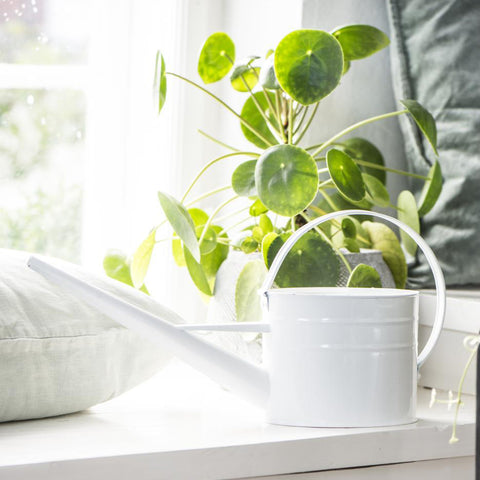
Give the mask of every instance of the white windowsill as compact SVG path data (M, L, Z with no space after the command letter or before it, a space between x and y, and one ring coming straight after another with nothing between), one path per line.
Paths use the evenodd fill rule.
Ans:
M0 425L0 477L12 479L28 478L45 479L137 479L221 479L325 470L351 467L469 456L474 455L474 398L468 396L461 414L458 430L459 442L449 446L452 414L443 405L428 409L429 391L420 389L418 401L418 415L420 419L416 424L397 427L362 429L323 429L274 426L265 423L263 412L234 397L176 359L154 378L120 397L81 413L43 420L16 422Z

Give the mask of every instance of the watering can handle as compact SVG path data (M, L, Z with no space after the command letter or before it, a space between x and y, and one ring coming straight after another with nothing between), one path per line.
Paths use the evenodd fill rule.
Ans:
M369 215L385 220L394 224L400 228L412 238L418 245L425 256L432 271L434 278L436 289L436 308L435 319L431 334L424 348L418 356L417 364L418 368L422 365L430 354L437 342L442 329L444 320L446 303L446 294L444 277L438 261L433 252L422 237L411 228L399 220L384 214L371 211L353 209L334 212L324 215L313 220L301 227L291 235L278 252L272 264L260 290L261 295L266 295L268 290L272 287L275 278L285 258L290 250L300 237L312 229L321 224L340 216Z

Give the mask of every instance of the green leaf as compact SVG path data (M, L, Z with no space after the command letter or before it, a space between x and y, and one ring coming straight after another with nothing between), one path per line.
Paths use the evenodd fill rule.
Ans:
M252 230L252 238L259 244L261 244L264 236L264 233L260 226L254 226Z
M261 214L259 220L259 225L263 232L266 234L273 232L274 228L271 219L265 214Z
M259 244L258 243L253 237L249 236L242 241L242 242L240 247L243 252L247 254L254 253L257 249Z
M240 322L251 321L260 321L262 318L262 312L259 291L267 272L265 266L261 260L253 260L245 265L240 274L237 280L235 291L235 298L236 320Z
M420 129L427 139L435 153L438 156L436 145L437 143L437 133L436 124L434 119L430 112L429 112L417 101L410 99L400 101L406 108Z
M404 288L406 283L407 275L407 266L404 254L397 238L394 232L389 227L384 224L375 222L366 221L361 224L368 234L371 242L371 248L381 250L383 259L390 269L397 288Z
M172 226L175 232L180 238L196 260L200 261L200 251L195 231L195 227L192 219L186 208L177 200L173 197L163 192L158 192L158 197L162 208L167 219Z
M238 195L247 197L256 195L255 180L255 169L257 160L249 160L239 165L233 172L231 182L234 192Z
M382 154L374 144L360 137L353 137L341 143L340 149L345 148L346 153L351 156L355 160L367 161L383 167L385 164ZM378 178L384 185L386 182L386 171L370 167L360 166L360 168L363 172Z
M255 217L265 213L268 211L268 208L262 203L260 199L257 198L251 206L249 210L250 215Z
M357 231L355 223L350 217L343 217L341 221L341 228L343 233L345 237L350 238L355 238L356 236Z
M276 119L273 112L270 111L268 103L263 92L257 92L252 95L255 96L256 104L251 95L248 97L243 106L241 113L241 117L246 121L266 139L272 144L278 143L277 139L275 138L263 116L259 111L256 103L258 103L267 116L276 125ZM245 138L258 147L264 149L268 147L268 145L242 123L240 125ZM268 91L267 93L273 105L275 104L275 95Z
M363 200L366 192L364 183L362 177L361 171L350 156L338 149L332 149L327 152L327 166L332 180L340 193L347 198L347 200L357 202Z
M166 76L166 71L165 62L163 56L158 50L156 56L155 69L154 80L153 84L154 104L158 109L157 113L160 113L164 105L166 98L167 85Z
M109 250L105 256L103 262L103 266L106 274L111 278L133 287L133 283L130 271L130 263L127 256L122 252L118 250ZM139 289L148 295L149 293L144 283Z
M347 250L351 252L358 253L360 252L360 248L358 243L355 239L346 237L344 237L342 247L347 248Z
M143 285L146 274L148 270L152 254L155 244L156 229L153 229L140 245L137 249L133 256L131 266L131 272L132 282L135 288L139 288Z
M266 150L259 158L256 165L255 180L259 197L264 205L274 212L284 216L293 216L303 211L314 199L317 193L318 185L318 173L315 161L309 153L298 147L291 145L276 145Z
M389 45L390 41L387 35L380 30L372 26L359 24L357 25L350 25L336 29L332 34L341 44L345 59L349 61L365 58L381 50Z
M337 255L333 248L315 232L309 231L297 241L286 257L276 277L275 282L280 288L295 287L317 287L336 286L339 276L339 260ZM277 237L270 247L270 251L277 240L282 237Z
M274 232L271 232L264 236L262 243L261 248L265 266L269 267L268 258L268 252L271 245L273 241L277 238L278 234Z
M412 193L408 190L404 190L399 195L397 200L398 214L398 219L413 229L415 232L420 233L420 222L415 199ZM413 256L415 255L417 248L417 243L406 233L401 228L400 233L403 245L408 253Z
M373 204L382 207L386 207L390 206L390 197L388 191L385 186L378 178L373 176L366 173L362 173L362 178L364 182L367 193L369 197Z
M347 287L356 288L382 288L382 285L380 275L374 267L364 264L358 264L354 269L350 275L347 283Z
M230 76L230 80L232 87L236 90L240 92L247 92L255 87L258 82L260 68L253 65L254 61L260 57L255 56L251 56L246 59L242 62L235 66Z
M282 246L285 242L291 235L290 233L282 233L284 234L277 235L273 238L271 240L264 254L264 259L266 256L266 264L267 268L270 268L278 252Z
M277 80L285 92L298 102L304 105L316 103L334 90L339 83L342 75L344 64L342 49L339 42L329 33L319 30L311 30L305 29L292 32L281 40L275 51L274 63Z
M442 174L440 165L438 161L436 161L429 171L428 175L428 179L425 183L420 196L418 214L422 216L426 215L434 206L442 190Z
M200 250L201 255L207 254L214 250L217 244L217 238L215 230L210 225L205 234L201 244L199 244ZM194 228L198 239L200 239L204 229L203 225Z
M184 244L184 255L186 263L187 268L192 279L197 288L203 293L211 297L212 293L208 280L207 276L201 264L197 262L190 252L190 250Z
M344 59L344 64L343 68L342 75L345 75L349 70L351 66L351 62L347 60Z
M227 258L229 251L229 246L217 242L215 249L211 252L207 254L201 255L201 265L208 280L215 278L217 272L223 262ZM212 227L217 235L217 239L221 239L228 240L228 236L224 231L222 234L222 227L215 225Z
M262 87L268 90L276 90L280 89L280 85L277 80L275 73L274 64L274 55L270 55L265 59L261 68L259 77L259 81Z
M219 81L227 75L231 69L235 60L235 46L231 38L226 34L222 32L217 32L208 37L201 50L198 63L198 73L205 84L213 83Z
M193 208L188 209L188 212L193 222L195 227L202 226L206 224L208 220L209 217L207 213L201 209L195 207Z

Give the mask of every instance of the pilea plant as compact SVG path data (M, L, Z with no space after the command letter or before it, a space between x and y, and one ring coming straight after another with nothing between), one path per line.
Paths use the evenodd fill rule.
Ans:
M252 56L237 62L233 40L226 33L214 33L203 43L198 60L198 74L205 85L219 81L228 76L233 89L247 97L239 113L199 83L167 70L163 56L157 53L154 86L156 107L160 113L166 100L167 77L181 80L205 93L238 119L240 128L253 149L247 151L237 149L204 132L199 132L226 149L225 154L208 162L194 178L180 200L163 191L157 194L165 219L152 229L133 256L128 281L139 289L143 284L154 247L159 242L158 233L166 223L173 227L172 250L176 263L187 268L194 283L204 295L213 295L217 270L232 250L261 253L263 261L257 260L244 268L237 283L237 318L246 318L256 286L283 243L298 226L319 215L347 208L371 209L375 206L395 208L400 219L418 231L421 217L433 207L441 191L442 179L439 162L434 163L426 177L387 167L380 151L368 140L360 137L344 138L350 133L370 123L405 114L411 117L436 153L436 126L432 115L414 99L401 100L401 109L361 121L314 145L304 145L303 139L315 119L321 100L334 90L355 61L365 58L386 47L390 39L381 31L369 25L348 25L329 33L319 30L296 30L285 36L275 48L262 56ZM400 243L393 231L383 224L358 217L344 217L305 235L289 253L276 279L277 286L337 286L341 261L350 273L348 285L354 287L381 287L380 276L372 266L360 265L352 270L344 254L366 248L380 249L398 288L404 287L408 275L404 251L415 256L416 244L402 234ZM231 183L192 199L191 190L212 165L233 158L244 159L232 172ZM418 201L408 189L402 192L393 206L386 186L386 172L413 177L424 181L424 188ZM209 214L197 207L201 200L227 191L232 193ZM128 259L118 256L105 258L110 274L115 277L115 264L125 274ZM220 218L223 209L242 199L244 208ZM225 217L236 220L229 228L222 227ZM245 200L249 202L248 212L245 208Z

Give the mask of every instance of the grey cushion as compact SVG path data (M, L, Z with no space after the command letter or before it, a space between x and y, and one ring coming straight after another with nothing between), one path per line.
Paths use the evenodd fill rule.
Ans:
M46 417L79 411L114 397L138 384L158 371L170 357L168 353L131 332L46 280L39 274L28 268L26 264L30 254L0 249L0 421L5 421ZM78 266L57 261L61 267L94 285L109 291L142 308L160 316L165 317L165 309L141 292L106 277L89 273ZM172 313L169 317L177 322L181 320Z
M398 98L414 98L430 110L437 120L440 161L444 177L444 188L436 206L422 221L422 233L437 255L442 265L448 285L480 284L480 176L480 0L388 0L392 42L392 67L395 91ZM425 175L434 158L432 152L413 124L406 118L401 118L401 125L404 136L407 156L412 171ZM411 286L421 287L434 285L424 257L419 256L417 263L410 269ZM414 188L418 194L422 184L413 184Z

